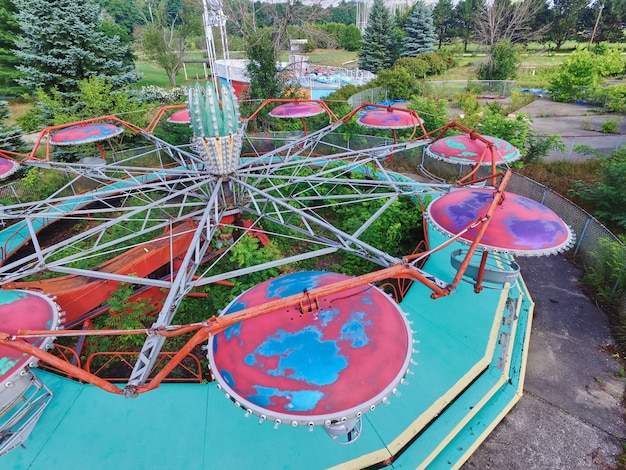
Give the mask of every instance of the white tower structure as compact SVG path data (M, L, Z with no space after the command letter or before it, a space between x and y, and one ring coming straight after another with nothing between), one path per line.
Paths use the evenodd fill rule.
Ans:
M229 54L226 30L226 24L227 18L222 9L222 0L202 0L203 6L203 24L207 49L208 58L211 71L212 80L216 88L219 89L219 78L216 74L216 63L217 57L213 32L213 27L218 27L219 31L222 49L222 59L229 60ZM229 82L231 77L225 77Z

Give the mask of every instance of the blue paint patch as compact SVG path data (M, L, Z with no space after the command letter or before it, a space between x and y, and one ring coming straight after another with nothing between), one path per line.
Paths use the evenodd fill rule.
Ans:
M327 326L340 312L340 310L338 309L329 309L320 312L319 317L321 321L321 325L323 328Z
M223 331L224 336L227 342L234 338L239 336L241 333L242 322L238 322L227 328Z
M329 273L322 271L306 271L289 274L273 280L267 285L267 292L268 298L283 298L288 296L302 293L304 289L309 290L319 286L319 280L321 276L328 275Z
M269 375L277 377L285 377L320 386L332 384L339 378L339 373L349 365L345 356L339 354L339 348L335 341L322 341L322 333L318 328L310 326L294 333L288 333L280 329L272 337L268 337L255 351L259 355L269 358L279 356L278 367L267 371Z
M318 390L285 391L270 387L254 386L257 394L248 396L248 400L260 406L267 407L274 404L273 399L276 397L287 398L287 404L283 407L285 411L307 412L313 410L324 396L324 393Z
M254 354L249 354L244 358L244 362L246 365L253 366L257 364L257 360Z
M228 370L224 369L220 370L220 373L226 383L233 389L235 388L235 381L232 375Z
M27 293L14 290L2 290L0 293L0 305L6 305L24 299L28 297Z
M357 312L351 316L351 319L344 324L341 331L341 335L340 339L346 341L351 341L354 348L358 348L366 346L371 341L366 332L366 327L372 325L371 321L366 319L366 314L363 312Z
M244 309L247 308L247 302L235 301L231 304L231 305L227 307L223 314L225 315L235 313Z

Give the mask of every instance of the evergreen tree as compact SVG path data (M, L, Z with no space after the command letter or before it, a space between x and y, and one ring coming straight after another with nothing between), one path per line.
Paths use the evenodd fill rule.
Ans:
M0 0L0 95L18 95L23 91L18 87L17 80L19 73L16 67L20 61L14 53L16 39L20 32L19 26L14 16L16 10L13 4L10 0Z
M403 57L414 57L421 53L433 51L436 38L432 12L428 6L422 1L418 1L414 6L408 18L407 24L405 28L406 36L403 42Z
M446 43L454 37L453 33L454 23L453 10L454 8L452 0L438 0L433 9L433 24L437 35L438 47L441 48L444 43Z
M280 82L276 66L277 58L273 45L272 30L266 28L258 30L256 34L250 37L246 50L247 56L249 60L247 67L247 71L250 78L250 87L249 91L251 99L260 99L277 98L281 96L282 83Z
M385 6L383 0L374 0L370 14L368 18L368 23L362 38L362 42L361 49L359 53L359 67L365 70L375 73L382 69L391 67L395 61L397 53L397 46L396 33L394 29L394 21L389 11Z
M101 29L99 4L94 0L13 0L17 9L15 16L22 30L15 53L22 63L18 68L22 73L19 83L34 93L39 87L48 92L56 87L60 93L69 98L77 93L79 82L85 78L94 75L104 78L116 88L135 82L139 79L134 69L134 64L126 62L127 47L122 46L118 37L108 37Z
M15 152L26 152L26 143L21 139L22 131L19 127L10 125L4 122L10 117L10 111L8 107L8 103L5 101L0 101L0 149Z

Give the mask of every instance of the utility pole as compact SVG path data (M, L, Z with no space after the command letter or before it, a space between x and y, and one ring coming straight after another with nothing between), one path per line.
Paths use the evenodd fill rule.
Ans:
M604 1L600 6L593 30L591 36L589 46L590 50L594 39L599 22L603 9L605 6Z

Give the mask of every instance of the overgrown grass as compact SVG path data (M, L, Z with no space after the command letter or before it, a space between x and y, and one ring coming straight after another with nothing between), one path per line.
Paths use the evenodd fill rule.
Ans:
M591 182L596 180L599 169L601 165L601 160L596 158L578 162L568 161L562 161L540 162L526 165L518 171L522 174L546 186L564 196L573 199L569 193L572 181L580 181ZM584 203L581 201L573 201L584 207Z

